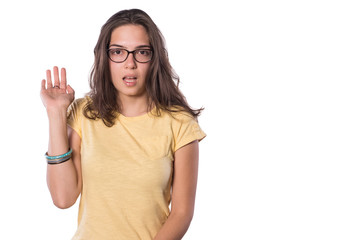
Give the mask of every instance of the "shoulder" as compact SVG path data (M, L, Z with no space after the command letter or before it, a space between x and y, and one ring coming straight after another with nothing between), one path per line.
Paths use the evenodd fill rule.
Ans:
M87 97L79 98L78 98L73 101L69 107L68 111L76 111L83 110L83 109L87 104L91 102L91 101L90 97L86 96Z
M161 114L162 118L166 119L168 123L170 123L171 128L174 133L180 133L178 132L189 130L195 132L201 131L200 127L198 123L197 118L192 115L192 114L180 107L174 107L169 110L171 111L165 110L161 110Z
M173 139L172 151L175 152L179 149L187 144L196 140L201 141L206 135L202 130L199 125L196 116L195 118L192 114L180 107L173 107L168 111L164 111L163 115L166 115L170 122Z
M84 98L79 98L74 100L70 105L68 108L67 113L67 118L70 119L72 118L77 119L82 117L84 110L87 105L91 100L89 97L82 97Z
M82 98L75 99L73 103L74 104L77 106L82 107L91 102L91 98L88 96L86 96Z
M169 109L171 110L161 110L161 116L165 116L165 117L170 119L175 122L184 122L197 121L197 119L191 115L192 114L188 112L183 108L179 106L174 106Z

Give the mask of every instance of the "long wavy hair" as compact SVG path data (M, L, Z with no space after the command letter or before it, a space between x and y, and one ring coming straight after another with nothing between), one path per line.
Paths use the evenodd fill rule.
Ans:
M179 89L179 78L171 66L168 57L164 39L162 34L156 25L146 12L138 9L131 9L118 12L108 19L108 21L102 26L99 38L94 50L95 60L91 72L89 81L91 90L88 94L91 100L86 103L83 113L87 118L95 120L100 118L108 128L113 126L118 115L121 107L118 102L118 93L111 80L111 76L107 51L113 30L119 26L131 24L143 26L146 30L149 37L150 44L153 50L153 54L146 80L146 89L149 99L148 111L150 111L152 106L155 106L157 115L160 115L160 110L164 110L170 112L186 111L195 118L199 115L203 108L197 109L192 109L187 102L186 99Z

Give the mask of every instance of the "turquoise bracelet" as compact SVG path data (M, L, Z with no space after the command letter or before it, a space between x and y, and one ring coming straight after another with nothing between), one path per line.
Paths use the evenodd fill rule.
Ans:
M71 155L72 151L71 147L70 150L66 153L61 155L55 156L48 156L48 154L46 151L45 155L46 159L50 160L59 159L66 157L70 155Z

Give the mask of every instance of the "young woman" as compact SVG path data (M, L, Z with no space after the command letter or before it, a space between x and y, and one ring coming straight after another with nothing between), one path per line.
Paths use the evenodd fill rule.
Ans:
M190 108L178 87L178 78L170 66L162 35L156 25L146 13L137 9L119 11L109 19L102 28L95 50L95 60L90 78L91 92L84 98L74 100L74 91L67 83L65 68L61 70L60 77L58 67L53 68L53 82L51 71L47 69L46 80L42 80L41 97L49 118L49 144L46 156L48 162L47 173L47 181L54 204L60 208L67 208L73 205L81 193L77 231L74 236L73 240L148 239L181 239L187 230L193 216L198 168L198 142L205 137L196 120L202 109L194 110ZM171 201L171 211L168 207Z

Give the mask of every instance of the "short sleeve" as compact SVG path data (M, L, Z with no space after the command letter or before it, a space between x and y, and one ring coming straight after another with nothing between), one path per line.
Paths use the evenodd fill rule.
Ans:
M188 115L189 114L179 114L177 117L176 115L173 125L174 143L173 148L173 152L177 151L180 148L196 140L200 141L206 137L206 134L203 132L198 123L193 117Z
M81 125L82 109L84 101L83 97L79 99L77 99L74 101L72 103L69 107L67 113L67 123L71 128L77 132L81 139L82 134L81 133Z

